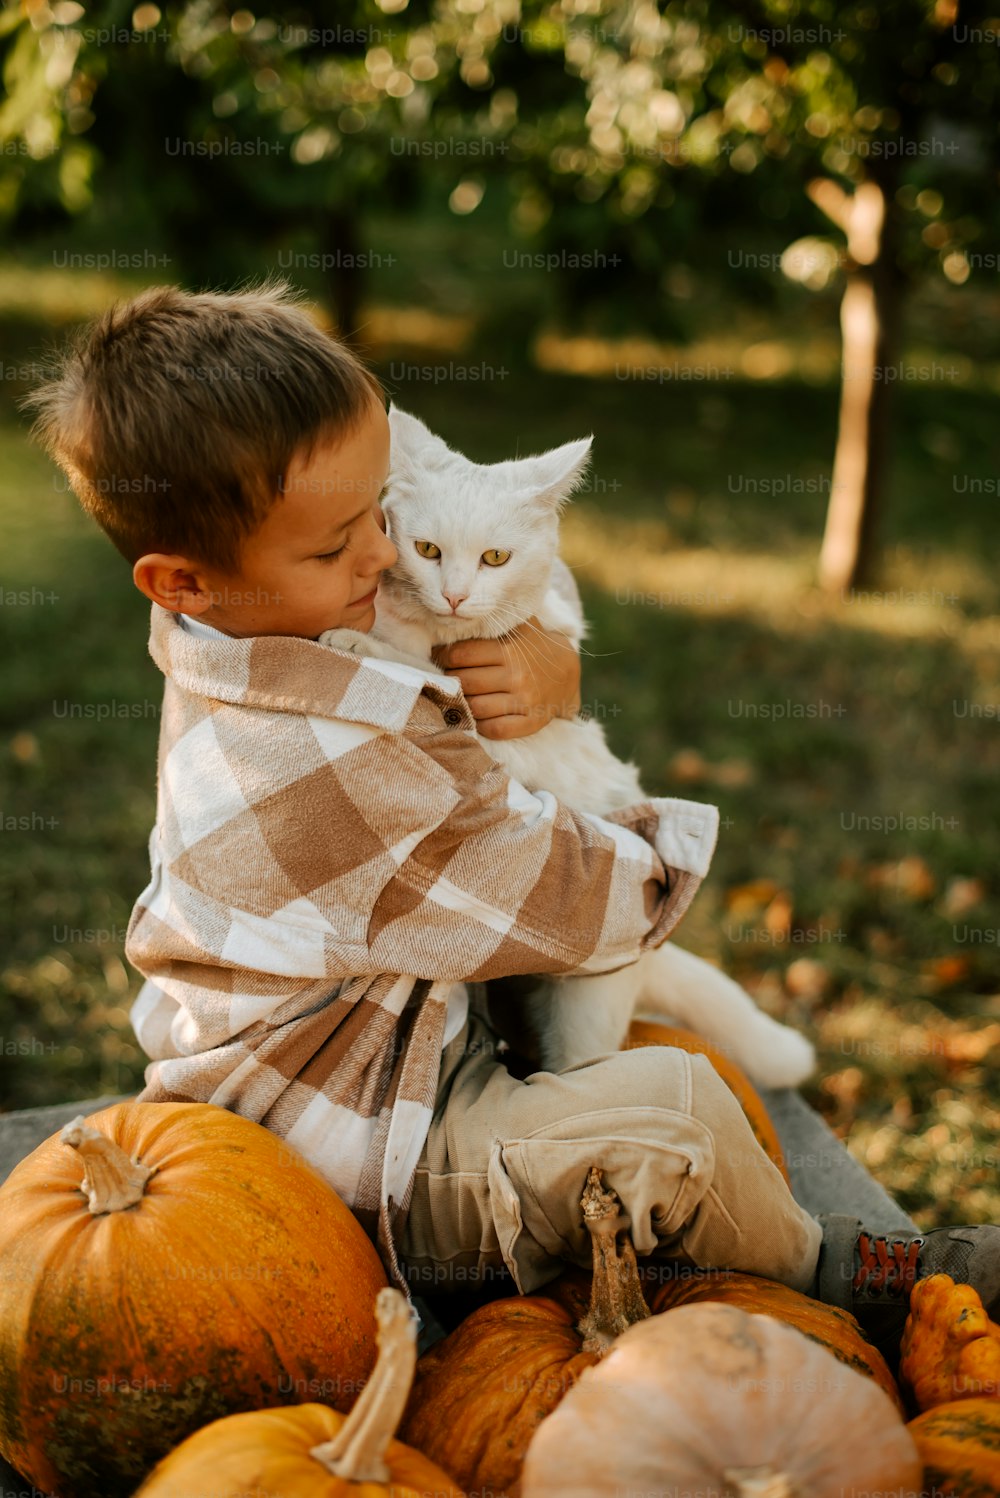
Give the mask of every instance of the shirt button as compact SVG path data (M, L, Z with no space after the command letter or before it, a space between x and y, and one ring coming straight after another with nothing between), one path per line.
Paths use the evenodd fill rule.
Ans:
M457 725L463 721L464 717L462 710L456 707L450 707L445 710L444 715L444 719L446 723L453 726Z

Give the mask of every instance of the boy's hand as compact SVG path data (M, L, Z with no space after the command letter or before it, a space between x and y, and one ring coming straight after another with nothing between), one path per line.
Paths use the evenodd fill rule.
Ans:
M491 739L509 739L532 734L556 717L572 718L580 709L580 657L567 636L545 631L534 616L500 639L471 639L435 647L432 654L436 663L459 680L481 735Z

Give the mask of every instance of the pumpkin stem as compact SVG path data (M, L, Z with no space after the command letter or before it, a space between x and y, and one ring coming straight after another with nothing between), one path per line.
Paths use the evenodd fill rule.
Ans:
M796 1489L787 1475L767 1467L727 1469L722 1475L725 1482L733 1491L735 1498L796 1498Z
M136 1205L142 1200L147 1183L160 1167L150 1167L130 1158L122 1147L100 1131L86 1124L84 1116L80 1115L63 1127L60 1136L61 1142L77 1150L83 1160L84 1172L80 1190L87 1196L90 1213L96 1215L124 1210Z
M336 1436L330 1441L311 1449L310 1455L338 1478L359 1483L388 1483L392 1477L384 1456L398 1426L410 1392L417 1356L416 1320L406 1299L398 1289L388 1287L380 1290L376 1298L375 1311L378 1327L378 1357L374 1370Z
M603 1357L617 1337L634 1323L649 1317L651 1313L643 1297L635 1252L629 1232L630 1219L621 1209L621 1201L613 1190L602 1186L600 1169L592 1165L581 1201L585 1224L591 1235L593 1258L593 1272L590 1307L576 1328L583 1338L583 1350Z

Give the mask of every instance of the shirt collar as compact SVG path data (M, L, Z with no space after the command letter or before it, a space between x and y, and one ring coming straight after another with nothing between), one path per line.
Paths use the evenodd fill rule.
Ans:
M454 727L475 728L473 719L456 678L422 671L402 664L326 648L312 640L289 636L230 637L204 624L197 631L190 628L192 622L154 603L152 607L149 653L164 675L183 689L211 700L361 722L396 732L404 730L420 697L426 698L447 715ZM461 722L455 721L455 709L461 710Z
M194 617L178 613L177 617L183 629L199 638L224 640L228 637L221 631Z

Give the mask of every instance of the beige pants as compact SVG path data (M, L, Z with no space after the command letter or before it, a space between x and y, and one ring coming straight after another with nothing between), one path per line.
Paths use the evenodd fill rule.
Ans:
M481 1285L509 1270L522 1294L534 1291L557 1275L567 1260L590 1267L590 1238L583 1226L580 1199L590 1165L599 1165L629 1214L635 1251L706 1268L729 1268L757 1274L805 1291L812 1285L822 1233L819 1224L796 1203L778 1170L759 1147L736 1099L705 1057L656 1046L612 1054L556 1074L538 1072L521 1081L511 1076L497 1053L497 1036L478 1014L471 1011L467 1025L444 1050L434 1117L418 1168L409 1214L400 1241L404 1272L413 1294Z

